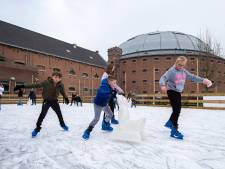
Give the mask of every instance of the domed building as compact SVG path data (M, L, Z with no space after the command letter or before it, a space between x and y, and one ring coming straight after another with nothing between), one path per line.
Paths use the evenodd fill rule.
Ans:
M136 36L122 43L119 47L115 47L108 49L108 62L116 64L117 70L117 75L120 86L127 91L131 91L137 94L151 94L160 92L159 82L160 76L164 73L174 64L177 57L180 56L185 56L189 59L186 68L189 71L194 74L211 79L214 83L213 87L208 90L202 84L198 84L187 81L184 92L186 93L209 92L224 92L225 82L224 75L225 77L225 59L221 57L214 55L212 50L208 46L208 45L198 38L194 36L179 32L165 31L163 32L154 32Z

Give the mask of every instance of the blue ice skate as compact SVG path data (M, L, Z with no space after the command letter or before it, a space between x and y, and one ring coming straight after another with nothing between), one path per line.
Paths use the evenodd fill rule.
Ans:
M184 135L178 131L175 127L172 127L170 136L174 138L183 140Z
M113 129L110 125L110 123L105 121L106 120L103 120L102 125L102 130L110 132L114 130Z
M111 120L111 123L114 124L119 124L119 121L115 119L115 118L114 116Z
M82 137L83 139L88 140L90 136L90 131L87 129L86 129L83 134Z
M32 131L32 138L35 138L39 132L35 129Z
M164 126L170 129L172 129L173 125L171 120L168 120L165 124Z
M64 130L65 131L69 131L69 127L66 125L62 126L61 126Z

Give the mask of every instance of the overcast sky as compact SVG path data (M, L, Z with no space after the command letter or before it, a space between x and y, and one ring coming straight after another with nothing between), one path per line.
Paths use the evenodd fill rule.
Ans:
M208 30L213 38L220 43L225 50L225 23L224 19L225 15L225 0L0 0L0 20L8 22L37 32L65 41L71 43L75 43L80 46L94 51L98 50L104 59L107 60L107 49L114 46L118 46L123 42L137 35L157 31L177 31L198 36L199 32Z

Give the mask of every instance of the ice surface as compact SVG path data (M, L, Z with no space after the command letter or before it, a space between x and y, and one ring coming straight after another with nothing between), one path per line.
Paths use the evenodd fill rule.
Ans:
M96 126L91 134L90 140L84 142L81 138L83 132L87 127L93 116L93 104L84 104L84 107L61 105L61 107L65 121L70 128L70 132L64 132L60 127L55 113L50 109L43 123L43 129L36 139L31 139L31 134L41 109L41 105L33 106L26 105L22 106L10 105L3 105L0 114L0 169L225 169L225 112L220 110L206 110L182 109L181 117L179 121L180 129L185 135L183 142L169 137L170 130L162 126L169 119L171 108L145 107L129 108L130 116L131 119L137 119L146 118L145 138L142 142L138 143L123 142L113 141L110 137L113 133L104 132L100 130L101 122ZM114 125L115 130L118 128ZM116 111L116 119L118 115Z

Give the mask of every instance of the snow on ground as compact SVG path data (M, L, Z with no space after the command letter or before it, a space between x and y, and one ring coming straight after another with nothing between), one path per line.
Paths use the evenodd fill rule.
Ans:
M146 136L145 140L139 144L125 142L113 141L110 137L111 133L107 133L100 130L100 123L97 125L92 133L90 140L84 142L81 138L83 131L85 130L93 116L93 104L84 104L84 107L61 105L65 121L70 128L70 132L65 132L59 127L57 118L51 108L44 121L42 130L40 134L37 138L31 138L31 132L35 126L35 124L41 109L41 105L33 106L23 105L25 106L7 105L3 105L0 114L0 169L224 169L225 163L225 111L182 109L180 120L180 130L184 133L185 137L183 141L176 140L168 136L170 132L167 128L163 127L164 123L169 117L171 110L170 108L149 107L140 107L129 109L131 114L131 119L146 117L146 129L145 127Z

